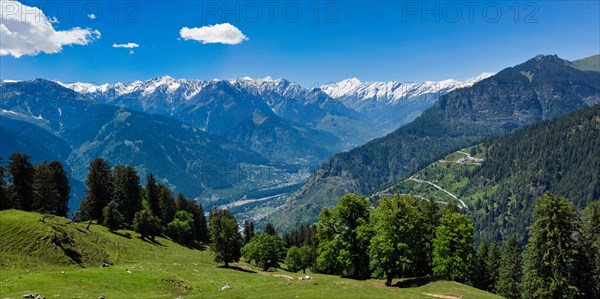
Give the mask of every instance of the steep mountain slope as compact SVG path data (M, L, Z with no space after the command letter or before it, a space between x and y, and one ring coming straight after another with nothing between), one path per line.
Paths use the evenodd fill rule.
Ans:
M490 136L502 134L524 126L586 107L600 102L600 73L586 72L573 68L570 63L555 56L544 56L540 55L522 64L504 70L467 88L458 89L439 98L434 105L413 122L382 138L374 140L363 146L335 156L323 164L300 190L290 196L284 206L268 218L280 228L287 229L299 223L314 221L321 208L333 206L341 195L351 192L368 195L406 177L415 171L448 153Z
M378 194L375 198L385 194L405 193L425 198L432 197L439 201L446 202L459 200L458 204L466 203L465 209L475 219L476 233L476 240L497 241L506 241L511 234L515 233L527 240L527 227L531 221L533 201L536 197L548 192L570 198L578 209L584 208L590 201L600 199L600 104L572 113L565 116L526 127L510 134L487 139L483 143L453 153L417 172L409 178Z
M463 82L454 80L415 82L411 83L394 81L386 82L362 82L356 78L351 78L335 83L327 84L321 87L326 94L340 101L345 105L368 116L378 126L389 131L394 130L418 117L423 111L432 106L439 97L455 89L471 86L475 83L491 76L491 73L484 73L478 76Z
M67 163L76 179L82 182L85 178L89 162L96 157L103 157L113 164L125 164L135 166L142 177L151 172L178 192L191 196L201 195L203 190L214 188L230 188L245 178L227 174L230 169L237 169L242 166L263 168L267 160L258 154L220 137L207 134L201 130L174 119L96 103L71 90L49 81L37 79L32 81L12 83L1 83L0 88L0 107L3 111L3 118L10 117L19 121L7 121L2 123L3 130L20 136L18 140L27 140L39 148L48 147L53 148L60 144L60 155L50 156L44 159L58 158ZM38 136L24 136L25 131L18 131L23 127L31 128L34 124L38 129L30 130L44 136L56 136L43 139L30 139ZM65 158L65 144L72 149ZM77 208L76 199L71 206ZM40 134L41 130L46 130L47 134ZM244 194L243 190L238 192L240 197ZM23 124L23 120L28 122L28 126Z
M597 55L596 55L581 59L572 61L573 65L577 68L581 70L588 71L593 71L600 72L600 54L599 54Z
M167 76L150 80L97 86L83 83L65 84L69 88L88 95L99 102L150 113L173 117L213 134L220 136L256 151L272 161L316 165L333 154L345 148L337 137L331 133L315 129L316 125L310 125L314 120L316 114L326 115L328 112L315 103L314 107L318 112L311 112L304 102L291 108L286 103L298 103L290 96L299 96L304 100L309 92L298 86L282 80L260 80L238 79L229 81L223 80L215 80L207 81L176 79ZM294 117L282 111L293 110L298 112ZM347 108L344 113L356 113ZM277 115L276 111L280 111L286 116Z

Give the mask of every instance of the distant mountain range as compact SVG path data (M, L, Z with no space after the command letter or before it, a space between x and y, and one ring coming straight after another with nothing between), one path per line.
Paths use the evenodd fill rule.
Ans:
M110 84L66 83L38 79L27 81L0 81L0 132L3 141L0 153L5 160L14 151L29 153L38 161L56 159L66 163L74 180L74 197L70 207L77 210L89 161L99 155L113 164L127 164L136 167L142 177L151 172L175 190L202 202L206 207L225 206L232 209L239 217L261 219L267 216L281 228L291 227L298 223L313 221L320 208L331 206L343 193L352 192L368 195L403 178L446 153L486 137L503 133L597 103L598 99L598 73L584 69L594 68L594 59L569 62L554 56L539 56L527 62L494 75L484 74L463 82L451 80L415 83L385 82L362 82L354 78L316 88L306 88L284 79L235 78L228 80L196 80L176 79L166 76L143 81ZM287 195L304 185L301 189L286 199Z
M451 152L488 137L510 132L521 127L600 103L600 73L578 70L573 64L554 55L548 56L540 55L524 63L505 69L493 76L475 83L472 87L457 89L440 97L435 104L414 121L383 137L347 152L338 154L327 161L311 176L303 187L288 198L285 205L266 219L284 231L301 223L313 223L322 208L334 206L338 198L347 193L369 195L407 177L419 169Z
M281 201L281 197L295 188L307 178L310 170L335 153L352 148L385 133L385 129L361 112L355 110L317 88L308 89L287 80L237 78L230 80L213 80L207 81L176 79L167 76L144 81L97 85L86 83L67 84L39 79L28 81L1 81L0 86L1 95L0 112L3 143L0 154L6 159L15 150L33 155L35 161L55 159L65 162L70 168L74 186L71 210L76 210L83 193L83 186L89 161L98 156L106 158L111 164L127 164L135 166L142 177L151 172L177 191L199 199L208 206L236 204L237 199L243 202L274 197Z

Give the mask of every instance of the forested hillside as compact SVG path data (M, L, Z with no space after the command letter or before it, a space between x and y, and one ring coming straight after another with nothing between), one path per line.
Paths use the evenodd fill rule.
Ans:
M342 194L351 192L363 195L369 195L406 178L414 172L449 153L491 136L507 133L521 127L568 113L600 102L600 73L584 71L573 68L571 63L556 56L540 55L522 64L506 69L491 77L481 81L469 88L459 89L440 97L434 106L413 122L388 135L345 153L338 154L323 164L300 190L289 197L285 206L271 216L269 220L282 229L288 229L300 223L314 222L319 211L324 207L331 207Z

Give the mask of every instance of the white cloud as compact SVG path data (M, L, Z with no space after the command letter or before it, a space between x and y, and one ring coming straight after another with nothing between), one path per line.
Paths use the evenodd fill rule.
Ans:
M63 46L70 45L86 45L95 40L100 38L101 34L98 30L84 29L79 27L75 27L68 30L59 31L55 30L52 24L59 22L54 18L48 18L40 9L24 5L17 1L0 0L0 34L2 37L0 40L0 55L11 55L18 58L24 55L36 55L42 52L49 54L61 52Z
M92 13L90 14L87 15L87 16L90 20L94 20L96 19L96 15Z
M236 27L228 23L223 23L210 26L205 26L194 28L183 27L180 31L181 38L188 40L193 40L203 43L201 44L215 43L219 43L233 45L238 44L245 40L250 39L245 35Z
M135 53L133 50L129 50L129 54L132 55Z
M131 49L140 47L139 46L139 44L130 42L129 43L123 44L113 44L112 47L115 48L126 48Z

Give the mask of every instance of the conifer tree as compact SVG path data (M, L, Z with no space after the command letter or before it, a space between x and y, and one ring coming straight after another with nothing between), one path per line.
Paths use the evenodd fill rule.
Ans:
M484 290L488 290L490 285L490 275L489 270L487 266L487 262L489 253L489 248L487 242L482 241L478 247L476 255L474 259L474 266L473 285L477 288Z
M421 239L419 249L421 251L419 255L420 258L417 265L417 275L432 275L432 264L433 242L435 238L435 232L439 223L440 213L439 205L435 201L433 198L421 200L419 206L422 216L422 228Z
M129 225L133 224L135 213L141 209L142 194L142 190L139 183L139 178L135 169L130 166L117 165L114 169L113 181L114 187L114 198L120 210L123 217L124 224Z
M497 286L497 293L509 299L517 299L521 298L522 268L522 263L521 250L520 250L516 235L512 235L506 244L502 257L499 270L499 274Z
M97 158L90 162L89 173L85 182L87 189L85 192L85 197L80 206L81 214L83 220L98 220L101 224L103 221L103 208L112 200L114 192L113 180L111 168L107 161L101 158Z
M148 203L153 213L159 213L160 208L159 205L159 190L154 177L151 172L149 175L148 173L146 184L144 188L144 198Z
M499 272L500 263L501 257L501 253L499 245L494 241L492 245L489 249L489 252L486 258L485 265L488 275L487 275L489 279L486 290L493 293L497 293L497 287Z
M33 185L33 192L34 196L32 206L33 210L43 213L56 214L55 210L60 201L60 195L57 189L53 176L52 169L44 161L36 167Z
M573 204L565 198L550 194L546 194L536 199L534 209L533 222L530 228L530 238L526 248L526 264L524 281L525 297L530 298L572 298L582 294L576 284L573 271L576 267L577 243L574 238L578 233L578 218Z
M59 200L56 205L53 209L55 211L56 215L66 217L69 209L68 206L70 195L71 188L66 171L61 163L57 161L53 161L48 164L48 166L51 170L54 183L57 191L59 195Z
M12 208L19 209L27 211L31 211L34 198L33 189L33 182L35 174L35 169L30 161L31 157L25 154L19 153L14 153L9 158L9 162L6 167L9 177L9 182L8 193Z
M250 220L245 220L244 223L244 228L243 232L244 244L248 244L254 235L255 235L254 226L253 222L249 221Z

